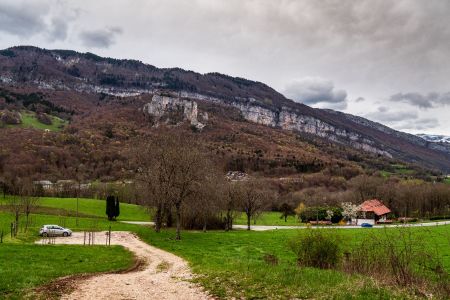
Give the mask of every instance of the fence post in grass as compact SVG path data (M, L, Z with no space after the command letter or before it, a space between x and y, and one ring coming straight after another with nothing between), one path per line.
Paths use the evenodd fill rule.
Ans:
M86 243L86 231L84 231L84 234L83 245L87 244Z
M3 238L4 232L2 229L0 237L0 243L3 243Z
M110 246L111 238L111 226L109 226L108 242L109 247Z
M12 221L10 226L11 232L11 240L13 237L13 225Z

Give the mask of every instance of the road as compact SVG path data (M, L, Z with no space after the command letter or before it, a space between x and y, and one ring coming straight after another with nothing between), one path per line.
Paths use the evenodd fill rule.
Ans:
M382 228L405 227L424 227L435 226L450 225L450 221L440 221L438 222L433 222L411 223L405 224L383 225L376 225L372 228ZM282 229L280 230L287 229L304 229L310 227L304 226L280 226L258 225L252 225L250 230L259 231L275 230ZM311 226L311 228L316 228L337 229L360 229L360 226ZM154 222L146 222L124 221L120 221L127 224L146 225L154 225ZM247 229L247 225L233 225L233 229Z
M142 268L125 273L114 273L95 275L85 278L77 279L74 285L74 289L69 291L69 293L62 296L62 299L78 299L91 300L104 299L110 300L135 299L190 300L208 300L213 298L206 293L201 287L190 282L193 276L186 261L175 255L152 246L142 241L134 233L117 231L111 233L111 244L117 245L121 245L129 249L142 264ZM83 244L84 240L84 236L82 232L74 232L72 237L59 237L55 239L55 243L60 244ZM95 236L95 244L104 246L106 238L106 232L98 232Z

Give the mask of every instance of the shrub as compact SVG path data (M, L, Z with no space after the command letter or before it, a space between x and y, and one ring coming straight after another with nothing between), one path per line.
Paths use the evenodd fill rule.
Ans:
M299 216L303 222L307 222L319 220L319 221L323 221L327 220L327 215L328 217L327 211L332 211L332 216L330 221L333 223L338 223L342 218L342 209L337 207L309 207L307 208L303 209Z
M382 282L396 286L409 287L416 289L421 289L432 290L434 294L438 294L444 297L450 296L449 281L449 277L443 266L440 258L437 252L433 251L423 243L424 237L409 229L405 228L400 230L386 230L382 233L378 232L369 235L353 248L351 252L346 253L343 268L346 272L368 275Z
M18 125L22 123L21 115L18 112L5 110L5 111L0 112L0 121L7 125Z
M52 125L53 123L52 118L46 114L44 113L40 113L36 114L36 117L39 122L46 125Z
M334 268L340 264L342 255L342 250L340 244L340 237L335 232L331 230L309 229L305 229L296 237L289 242L290 249L297 255L297 262L299 266L314 267L323 269Z

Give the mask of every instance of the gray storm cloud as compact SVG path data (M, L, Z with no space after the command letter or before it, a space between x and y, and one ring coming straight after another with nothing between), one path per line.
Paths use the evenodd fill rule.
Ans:
M46 8L46 4L40 5L31 3L27 5L24 3L5 2L0 4L0 31L19 36L28 37L41 32L45 30L46 25L42 16Z
M288 98L304 104L316 106L317 105L325 107L323 108L344 109L347 105L347 93L343 90L335 89L333 82L325 79L314 77L308 77L301 79L295 80L287 85L284 91L284 95Z
M117 35L122 33L122 29L116 27L108 29L90 30L82 31L80 34L80 38L85 46L92 48L108 48L115 43L116 34Z
M432 93L425 94L415 93L399 93L391 96L389 101L398 102L402 102L406 103L422 108L429 108L450 105L450 92L441 94L442 93Z
M412 110L401 110L403 111L392 110L385 106L380 106L375 112L367 113L364 117L373 121L379 122L392 127L398 130L406 130L404 129L413 130L421 130L432 129L438 127L441 123L435 118L421 118L417 112Z

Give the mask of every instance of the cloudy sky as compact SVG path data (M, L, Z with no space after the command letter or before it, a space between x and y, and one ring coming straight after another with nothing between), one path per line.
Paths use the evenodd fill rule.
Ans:
M203 73L215 71L265 82L292 99L315 107L330 108L359 115L404 131L415 133L422 132L450 135L450 1L442 0L320 0L134 0L130 1L116 0L77 1L53 0L0 0L0 48L26 44L53 49L70 49L118 58L132 58L161 67L180 67Z

